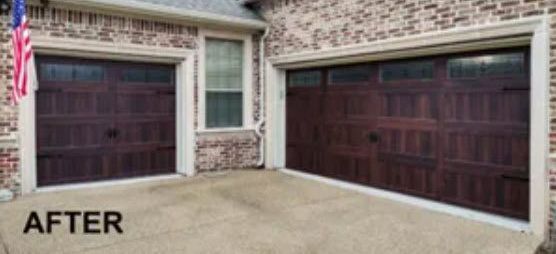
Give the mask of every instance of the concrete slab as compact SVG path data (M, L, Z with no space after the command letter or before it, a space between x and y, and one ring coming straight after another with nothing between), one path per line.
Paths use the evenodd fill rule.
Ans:
M191 179L180 179L105 188L34 194L20 198L13 202L0 204L0 233L9 253L197 253L428 253L520 253L532 253L541 241L533 236L505 229L352 192L271 171L236 171L223 176L213 177L202 176ZM49 210L90 210L117 210L124 214L124 235L70 235L65 227L56 228L52 235L21 234L28 215L31 211L43 212Z

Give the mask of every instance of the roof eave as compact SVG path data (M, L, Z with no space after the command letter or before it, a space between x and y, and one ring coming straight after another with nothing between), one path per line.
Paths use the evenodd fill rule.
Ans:
M265 29L268 25L267 23L261 20L250 19L218 14L192 10L188 10L148 3L130 0L121 0L117 1L109 0L81 0L77 2L73 0L52 0L53 2L57 2L85 6L121 11L125 11L130 12L161 16L171 18L184 20L201 23L219 25L231 27L235 27L245 29L261 30Z

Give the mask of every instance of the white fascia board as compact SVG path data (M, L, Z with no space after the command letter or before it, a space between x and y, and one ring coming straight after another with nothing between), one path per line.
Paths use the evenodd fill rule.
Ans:
M108 0L81 0L77 2L74 0L52 0L55 2L92 7L121 11L143 14L150 15L161 16L167 18L179 19L206 24L210 24L247 29L262 30L268 26L266 22L255 20L199 11L179 8L130 0L120 0L116 1Z

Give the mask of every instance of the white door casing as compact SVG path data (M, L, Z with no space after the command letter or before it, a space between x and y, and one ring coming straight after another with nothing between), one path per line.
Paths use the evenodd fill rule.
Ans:
M402 58L508 47L529 45L531 49L531 93L530 180L530 220L526 223L530 232L545 237L548 231L549 192L547 176L549 152L549 112L550 58L549 16L541 16L512 21L507 21L469 27L461 27L453 29L363 44L271 57L266 60L267 110L266 152L267 168L285 169L286 163L286 102L285 98L286 84L286 70L295 68L325 66L329 65ZM505 220L494 215L490 216L479 212L470 212L466 209L450 208L435 205L439 210L482 221L497 220L499 225L506 223L511 224L516 220L509 219ZM412 204L420 204L424 207L436 209L423 199L406 196L402 198ZM517 227L508 225L511 229Z
M33 40L34 54L44 54L99 59L134 61L176 64L176 94L177 98L176 107L176 173L192 177L195 173L194 162L195 158L194 148L195 144L194 121L194 50L162 48L156 47L100 42L62 38L54 38L35 36ZM32 92L22 100L19 106L19 129L21 185L23 195L37 190L37 173L36 148L35 91L40 88L36 81Z

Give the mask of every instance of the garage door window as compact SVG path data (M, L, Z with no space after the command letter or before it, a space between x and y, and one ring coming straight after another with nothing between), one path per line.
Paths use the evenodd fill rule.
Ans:
M215 39L206 39L206 127L211 128L242 127L243 123L243 83L244 47L242 41L225 40Z
M42 79L48 81L81 81L98 82L104 80L104 67L97 65L77 64L55 63L42 63L40 69L40 74Z
M358 83L368 81L370 74L370 70L369 66L365 65L359 65L357 66L339 67L330 70L330 85L338 85Z
M380 69L381 75L381 80L384 82L398 81L415 80L432 80L434 75L434 65L432 61L415 61L411 62L399 63L386 64L382 65Z
M289 86L292 87L315 87L320 85L322 77L320 76L322 75L320 70L314 70L310 71L299 71L290 73L289 78Z
M525 70L524 53L506 53L504 54L496 54L450 59L448 62L449 77L454 79L461 78L497 77L520 76L525 75Z
M155 69L144 67L133 67L135 68L130 68L123 71L122 78L123 82L134 83L163 83L165 84L172 83L172 77L173 73L171 69Z

